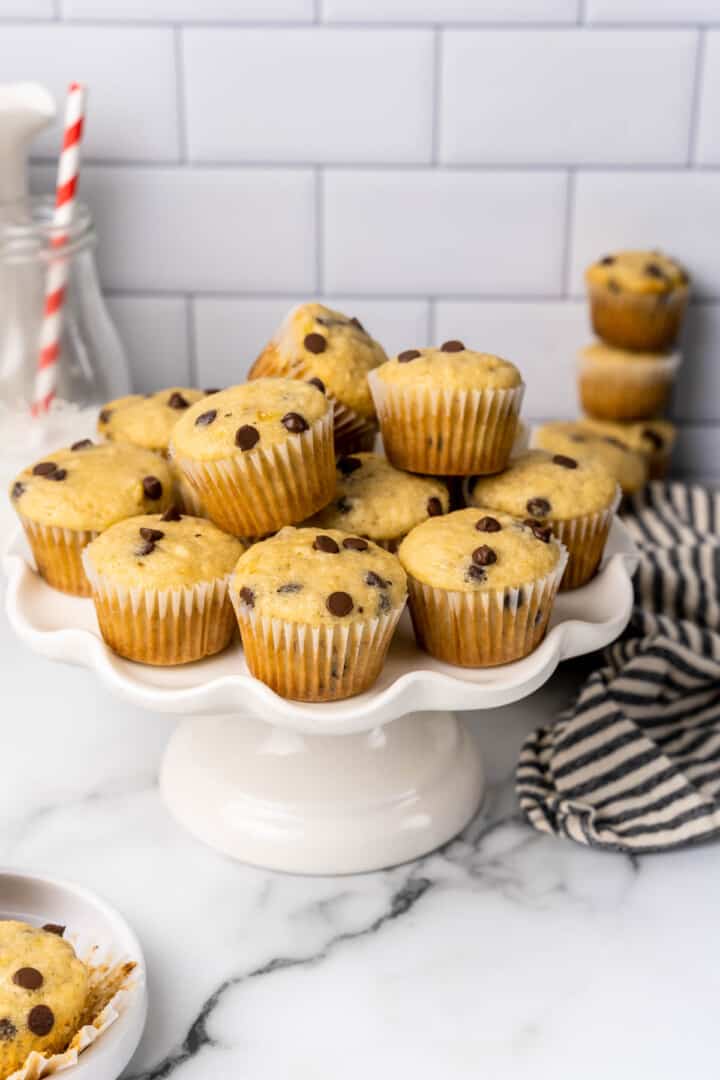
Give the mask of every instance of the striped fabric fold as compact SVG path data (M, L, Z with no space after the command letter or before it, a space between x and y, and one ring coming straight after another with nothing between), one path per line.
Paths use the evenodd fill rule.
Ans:
M538 729L527 737L516 770L516 790L523 813L535 828L596 847L635 853L666 850L720 834L720 494L693 485L654 483L635 495L622 519L640 548L641 558L635 582L635 609L626 634L605 652L605 665L586 680L573 707L551 726Z

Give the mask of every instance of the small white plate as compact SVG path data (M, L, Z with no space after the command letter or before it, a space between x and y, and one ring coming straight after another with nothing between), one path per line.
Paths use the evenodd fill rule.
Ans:
M79 1056L77 1064L57 1074L70 1080L113 1080L121 1074L137 1048L145 1025L147 1009L147 997L144 959L140 945L134 933L118 912L94 894L77 885L43 876L20 873L3 867L0 871L0 918L21 920L33 925L52 923L66 925L68 941L76 933L109 950L119 960L134 960L137 965L133 990L126 998L117 1020L91 1045Z

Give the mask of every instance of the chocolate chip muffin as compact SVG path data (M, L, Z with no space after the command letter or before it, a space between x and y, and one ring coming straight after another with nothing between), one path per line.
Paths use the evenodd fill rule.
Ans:
M183 515L173 507L161 515L144 515L121 521L97 537L83 552L84 569L90 582L101 634L112 650L129 659L156 665L174 665L194 661L221 651L231 642L235 623L228 595L228 579L245 547L239 540L225 533L207 519Z
M601 343L596 343L583 349L579 355L579 390L582 407L588 415L598 419L613 420L635 420L653 417L667 407L681 359L679 352L662 355L618 349Z
M347 316L318 303L305 303L291 310L279 329L253 365L249 377L280 376L312 381L326 392L333 405L334 413L334 435L336 452L340 454L372 449L377 431L375 411L367 380L368 373L388 359L384 350L367 332L357 318Z
M534 650L545 635L552 607L566 565L567 553L548 526L525 523L505 513L483 507L460 510L445 516L432 518L413 529L400 545L398 556L408 576L409 605L418 645L440 660L464 667L487 667L519 659Z
M239 559L230 589L250 672L283 697L306 701L331 701L349 697L367 690L377 679L406 599L406 576L397 558L365 538L335 529L285 528L275 536L253 546Z
M55 932L37 928L16 920L1 920L0 925L0 1076L8 1077L22 1066L31 1052L47 1055L58 1053L65 1049L80 1026L88 997L88 969L76 956L71 945Z
M647 461L650 480L662 479L666 476L677 435L677 428L671 421L661 418L654 418L638 422L618 422L598 420L593 418L586 418L585 422L589 428L618 442L632 451L641 454Z
M648 479L648 465L645 457L615 436L599 431L588 421L555 421L542 425L534 432L534 445L551 452L583 460L594 459L604 466L619 484L624 494L628 495L640 490Z
M260 537L309 517L331 500L335 485L332 408L324 393L313 384L282 378L265 378L218 392L189 408L175 427L171 439L171 457L202 502L205 512L221 528L237 536Z
M62 591L80 596L90 595L90 587L83 570L81 551L96 535L116 522L138 514L167 509L173 501L173 479L167 463L150 451L122 443L95 445L89 440L83 440L70 447L59 450L22 471L11 486L10 497L30 543L38 570L49 584Z
M507 464L517 432L518 418L524 387L520 373L514 364L495 356L467 349L462 342L451 339L438 348L407 349L381 367L370 373L369 380L379 419L385 450L392 464L407 471L431 475L457 476L498 472Z
M526 524L541 530L549 526L568 551L568 561L561 585L562 589L575 588L586 583L596 572L601 560L615 511L620 499L620 490L616 480L601 463L590 458L583 459L539 450L530 450L513 459L505 472L492 477L479 478L470 488L469 500L473 506L490 507L524 520Z
M610 345L625 349L654 353L661 353L671 349L677 338L687 304L689 289L689 278L686 270L675 260L657 251L623 251L603 256L588 268L585 275L590 300L592 324L597 335Z
M449 508L449 497L447 488L441 481L412 475L395 468L380 454L366 452L342 457L337 461L337 485L334 500L315 516L310 524L324 528L337 528L368 538L390 551L395 551L402 538L415 526L431 516L446 513Z

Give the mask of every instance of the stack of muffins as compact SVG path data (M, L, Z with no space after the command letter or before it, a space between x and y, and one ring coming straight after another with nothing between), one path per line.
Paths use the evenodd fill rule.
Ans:
M446 663L475 667L507 663L529 654L544 638L558 589L576 587L591 579L600 562L619 494L615 478L601 463L571 452L517 451L524 383L515 364L452 340L437 348L408 348L390 360L356 319L314 303L295 308L255 363L248 382L218 392L175 387L144 397L136 395L108 403L99 414L100 445L85 440L23 470L10 491L42 575L56 588L94 600L100 630L109 647L130 660L159 665L188 663L225 649L238 628L250 671L279 694L297 700L328 701L363 692L377 679L407 599L419 646ZM463 483L469 506L451 513L448 482ZM379 430L387 457L372 450Z

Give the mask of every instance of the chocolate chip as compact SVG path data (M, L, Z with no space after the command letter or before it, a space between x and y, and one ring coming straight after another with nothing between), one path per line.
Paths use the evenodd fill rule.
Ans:
M28 1014L27 1019L27 1024L30 1031L34 1034L41 1037L47 1035L52 1029L54 1025L55 1019L53 1011L46 1005L41 1004L33 1007Z
M368 570L365 575L364 580L367 585L371 587L376 587L382 589L388 588L391 584L391 582L383 578L373 570Z
M0 1021L0 1041L9 1041L14 1038L17 1033L17 1029L10 1019L6 1018L2 1018Z
M443 511L442 504L438 497L432 496L427 501L426 507L429 517L442 515Z
M478 583L486 580L486 572L482 567L472 562L466 570L466 580Z
M574 458L560 454L555 454L552 459L554 463L567 469L575 469L578 467L578 463Z
M413 360L421 356L421 352L416 349L410 349L399 353L397 358L399 363L405 363Z
M137 557L143 557L148 555L155 550L155 543L150 540L146 540L134 550Z
M645 274L653 278L664 279L666 276L664 272L660 266L654 263L647 263L644 269Z
M91 439L87 438L75 442L70 446L71 451L79 451L88 448L92 447L94 445Z
M607 283L607 287L610 292L617 293L621 293L621 288L618 282L614 279L608 279Z
M330 613L337 617L343 617L349 614L353 608L353 601L351 597L348 593L341 591L330 593L326 601L326 606Z
M363 333L367 333L366 332L362 324L355 316L350 319L350 323Z
M615 263L615 256L611 255L607 255L600 259L599 262L600 265L611 265Z
M31 990L37 990L43 985L44 979L40 971L32 967L24 967L17 970L13 975L13 982L17 985L24 989Z
M348 457L342 457L338 460L337 465L338 470L344 475L348 475L359 469L362 465L362 461L356 457L350 456Z
M157 500L161 498L163 493L163 486L160 480L152 474L144 478L142 482L143 486L143 491L146 498L153 500Z
M217 393L221 392L219 388L208 388L203 390L203 392L206 396L210 396Z
M552 535L552 528L548 525L544 525L540 522L533 519L525 519L523 524L530 528L536 538L548 544Z
M182 516L177 506L173 505L165 511L165 513L161 516L160 520L165 522L174 521L180 521Z
M320 316L317 316L315 320L318 324L330 328L336 326L345 326L350 325L350 319Z
M361 551L366 551L369 545L366 540L358 537L347 537L342 542L342 546L348 550Z
M340 498L336 500L335 505L338 512L342 514L346 514L350 512L352 508L352 504L345 496L341 496Z
M442 344L440 351L452 353L466 350L464 344L458 340L448 340Z
M292 582L280 586L275 590L279 594L294 594L302 591L304 585L297 583L292 583Z
M325 384L323 382L319 377L313 377L307 381L309 384L315 386L321 393L325 394L326 390Z
M651 428L643 428L640 435L651 443L655 450L661 450L664 446L664 440L660 434Z
M526 509L534 518L546 516L551 511L551 504L546 498L536 497L528 500L526 504Z
M60 924L50 923L42 925L42 929L46 932L54 934L61 937L63 936L66 928L64 925Z
M145 540L155 542L163 538L165 534L161 530L145 527L140 527L139 532L141 537Z
M317 535L313 544L313 549L320 552L327 553L339 553L340 549L339 546L333 538L325 535Z
M494 517L488 516L484 516L476 522L475 527L477 531L486 532L496 532L501 530L502 526Z
M189 408L189 403L185 397L179 392L175 391L170 396L167 401L167 405L171 408L178 410Z
M472 556L473 563L480 566L486 566L494 564L497 560L497 554L489 545L481 545L473 551Z
M213 423L217 416L217 409L211 409L199 415L195 421L195 426L208 426Z
M243 425L237 429L235 436L235 444L243 451L251 450L259 441L260 435L257 429L251 425Z
M239 595L242 602L249 608L254 608L255 598L255 594L253 590L247 586L243 586L240 590Z
M33 475L40 476L49 476L57 470L57 466L55 462L49 461L41 462L35 465L32 470Z
M327 349L327 339L322 335L314 332L305 336L303 344L308 351L314 354L321 354Z
M628 448L627 444L623 443L620 439L614 436L603 436L602 439L606 444L610 445L622 450L627 450Z
M281 422L288 432L293 433L301 433L307 431L309 427L308 423L302 415L296 412L289 412L282 417Z
M386 592L381 592L378 597L378 614L383 614L390 610L391 606L391 602L390 595Z
M570 440L578 444L587 442L588 441L586 436L579 434L572 434L568 436Z
M104 424L108 422L112 415L112 410L108 409L104 409L100 411L98 418L100 422Z
M26 491L26 486L22 482L17 481L13 485L11 493L11 497L14 499L18 499Z
M66 478L67 474L67 470L63 468L59 468L54 471L46 476L46 479L53 481L60 482Z

